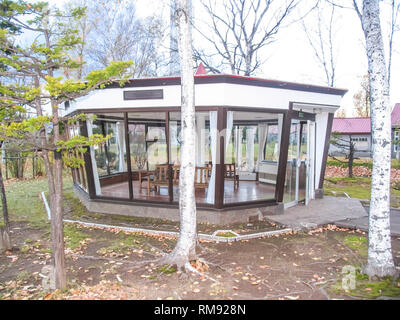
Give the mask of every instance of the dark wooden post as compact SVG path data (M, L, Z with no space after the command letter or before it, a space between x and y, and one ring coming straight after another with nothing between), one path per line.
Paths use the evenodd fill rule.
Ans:
M165 112L165 130L167 146L168 176L168 186L169 202L173 202L173 177L170 150L171 141L170 140L170 133L169 129L170 125L169 120L170 122L169 112Z
M215 207L219 209L223 207L224 201L224 164L225 158L224 160L225 152L225 134L221 134L227 132L223 131L226 129L226 117L227 117L225 108L219 108L217 112L218 112L217 128L218 133L217 134L217 155L219 153L219 157L217 156L216 172L215 191L215 198L214 203Z
M106 158L106 165L107 175L110 175L110 159L108 150L107 141L104 145L104 147ZM103 121L101 121L101 128L103 136L106 136L105 127L105 122Z
M87 185L89 196L92 199L96 197L96 193L94 179L93 170L90 152L90 147L86 147L86 151L84 154L85 169L87 177L86 176L87 181ZM89 137L88 136L87 124L85 120L80 122L80 127L81 135L85 137ZM83 182L84 181L84 177L82 177Z
M282 132L281 139L280 150L278 170L277 177L275 195L276 201L281 204L283 201L286 173L288 154L289 141L290 135L291 120L290 111L287 111L283 116Z
M134 196L133 195L133 182L131 166L131 157L130 146L129 133L128 114L126 111L124 114L124 123L125 135L126 155L127 162L128 178L129 198L131 200L133 200ZM138 182L141 183L141 181Z

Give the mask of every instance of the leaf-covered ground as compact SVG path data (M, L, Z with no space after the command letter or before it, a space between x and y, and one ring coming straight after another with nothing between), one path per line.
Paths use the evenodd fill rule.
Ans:
M0 299L320 299L339 298L343 299L366 298L376 298L384 295L400 297L400 285L397 281L381 284L368 286L368 280L360 277L357 281L361 288L353 293L341 289L342 267L349 265L357 267L366 262L365 236L362 232L346 231L332 226L307 233L286 234L278 237L266 238L230 243L201 242L198 249L200 260L195 267L202 272L204 276L183 273L171 267L158 265L156 260L173 249L175 239L124 233L114 229L106 230L84 228L74 225L66 225L66 244L68 288L65 292L48 292L43 289L40 273L44 265L50 264L49 235L36 228L32 229L23 223L13 224L13 238L15 249L0 256ZM397 265L399 264L400 239L392 239ZM375 288L384 285L385 292Z
M63 292L49 292L43 289L41 275L43 266L51 264L51 251L49 225L43 206L38 196L39 192L45 191L45 181L40 180L24 181L7 185L10 203L13 250L0 254L0 299L290 299L352 299L392 297L400 297L399 279L383 279L379 281L371 281L356 271L356 289L347 291L342 288L343 267L352 266L357 270L365 263L367 258L366 235L360 231L351 231L330 226L311 231L230 243L218 243L201 241L198 248L199 260L193 264L203 275L187 274L168 266L158 265L157 260L173 249L176 239L164 237L122 232L117 229L102 229L86 228L73 224L65 224L68 289ZM90 217L82 206L73 197L70 186L66 185L66 211L79 218ZM400 238L393 238L393 249L396 265L400 265ZM136 225L138 221L119 217L120 225ZM168 221L141 221L146 225L168 223ZM242 230L239 226L236 231L250 232L245 225ZM204 225L205 229L213 230L213 226ZM266 222L260 225L267 226Z

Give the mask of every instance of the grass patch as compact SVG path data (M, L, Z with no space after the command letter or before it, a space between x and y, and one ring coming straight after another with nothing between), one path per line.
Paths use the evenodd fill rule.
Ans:
M66 247L71 249L73 250L78 248L82 246L82 241L86 240L89 236L76 226L72 225L65 225L64 228L64 233L65 243Z
M371 178L359 177L348 178L348 177L337 177L333 178L327 178L324 185L324 192L326 195L343 196L346 192L351 198L366 199L370 199Z
M28 281L31 277L33 275L29 272L25 270L20 272L19 272L16 277L16 281L20 282L24 282Z
M77 219L87 214L87 210L86 209L72 191L67 190L66 192L65 189L63 193L64 199L64 209L65 213L70 212L73 218Z
M342 281L340 280L333 285L330 290L335 293L340 295L345 294L356 297L360 298L369 299L375 299L383 296L388 297L400 297L400 278L394 279L390 276L381 278L376 281L370 281L368 275L361 273L361 268L358 266L356 266L355 275L355 288L353 289L345 290L342 286Z
M39 196L42 191L47 192L48 190L47 180L43 178L39 179L31 180L24 180L9 182L6 188L7 203L8 205L10 220L19 222L24 221L28 221L31 228L39 229L49 227L47 217L44 206Z
M19 250L22 253L27 253L33 249L36 248L36 249L40 248L40 242L38 241L37 240L34 244L32 240L28 239L26 241L25 239L25 244L20 247Z
M359 159L355 159L353 163L353 167L360 166L366 167L370 169L372 169L372 162L371 160L363 159L357 160ZM343 162L336 160L331 159L327 161L327 166L335 166L344 168L348 168L348 162ZM348 160L344 160L342 161L346 161Z
M235 237L236 235L234 233L230 232L220 232L216 234L216 236L223 237Z
M400 297L400 287L399 283L400 279L398 279L395 282L392 277L386 277L380 280L382 281L372 282L363 281L360 283L358 283L356 289L351 292L352 295L365 298L377 298L381 296L394 297ZM357 281L360 282L360 280Z
M165 274L171 274L176 272L177 270L173 267L170 265L164 265L157 269L158 272Z
M343 240L344 243L351 249L356 251L359 255L363 257L367 257L368 255L368 248L367 241L366 237L352 235L354 236L346 236Z
M50 229L50 224L47 218L47 214L41 198L41 192L44 192L48 200L48 183L47 178L43 177L42 178L6 181L6 192L10 221L19 222L28 222L29 228L40 229ZM70 192L72 189L72 178L65 174L64 179L64 192ZM1 202L0 204L0 210L2 210Z
M133 248L138 249L143 247L144 240L146 240L141 236L128 234L130 235L128 235L121 232L116 235L118 238L114 240L110 246L99 249L97 252L102 255L111 253L126 254L124 255L131 253L131 252Z
M348 160L343 157L335 157L340 160L342 160L340 161L339 161L332 158L333 157L328 157L327 164L329 166L336 166L344 168L348 168L348 164L347 161ZM354 159L353 166L361 166L366 167L370 169L372 169L372 159L368 158L361 158L359 159ZM400 160L395 159L391 159L391 167L394 169L400 169ZM340 162L343 161L345 162Z
M345 193L352 198L363 199L370 200L371 192L371 177L355 177L351 178L347 177L331 177L329 178L325 178L324 189L324 194L326 195L344 197ZM400 190L397 190L395 185L391 189L391 208L400 208Z

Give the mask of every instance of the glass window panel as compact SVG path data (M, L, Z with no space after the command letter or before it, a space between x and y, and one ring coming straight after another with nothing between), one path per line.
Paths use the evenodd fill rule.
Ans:
M98 146L94 146L94 159L96 163L97 171L97 177L94 171L94 182L99 184L100 192L97 192L99 196L103 196L115 198L129 198L128 176L127 163L124 113L97 114L96 120L92 123L88 121L88 126L92 127L87 129L94 134L100 134L104 136L112 135L104 144Z
M128 113L128 131L130 151L132 178L133 200L141 200L165 202L169 202L169 179L167 173L168 152L167 148L165 120L166 116L166 112L149 112L144 111L140 112L132 112Z
M195 175L195 195L197 203L202 203L213 204L215 196L215 184L216 166L213 166L211 149L213 142L210 133L210 112L213 118L211 126L215 126L215 142L217 134L216 128L217 124L217 111L209 112L196 112L195 119L196 125L195 160L196 164ZM181 112L170 112L169 117L170 147L170 162L172 174L173 186L173 197L174 201L179 201L179 182L180 160L180 152L182 143L181 130ZM214 178L213 176L214 169Z
M232 121L228 111L227 118L227 136L229 140L226 148L224 166L224 203L230 203L247 202L271 199L275 198L275 188L276 184L279 155L279 150L282 128L282 124L283 114L278 114L255 112L232 112Z

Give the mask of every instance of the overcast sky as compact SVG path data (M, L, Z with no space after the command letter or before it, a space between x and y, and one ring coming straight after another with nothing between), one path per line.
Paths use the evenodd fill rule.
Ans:
M321 85L325 85L323 71L318 65L304 33L299 25L293 24L288 27L281 29L278 35L278 41L271 45L264 53L268 60L257 73L256 77ZM341 104L345 107L347 116L351 116L353 107L353 94L359 90L361 77L367 73L367 61L364 46L363 35L358 17L353 10L340 9L340 25L335 36L340 40L339 55L337 66L337 79L335 87L349 89ZM140 16L145 17L155 12L163 12L167 20L169 16L168 0L134 0L136 4L136 13ZM392 69L391 104L400 103L400 90L395 88L400 88L400 45L396 45L394 54ZM197 22L202 20L202 11L198 1L194 0L194 14ZM196 45L209 45L197 35L194 39ZM382 27L386 28L389 22L382 13ZM67 0L50 0L50 4L59 4ZM397 35L397 44L400 44L400 31ZM201 28L201 21L196 27Z

